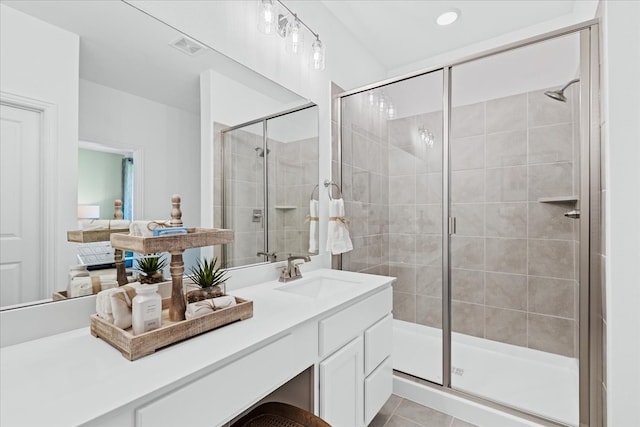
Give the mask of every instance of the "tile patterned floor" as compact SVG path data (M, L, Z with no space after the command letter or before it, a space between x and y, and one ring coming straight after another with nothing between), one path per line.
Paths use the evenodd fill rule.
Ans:
M446 414L402 398L396 395L392 395L369 425L369 427L478 427L473 424L468 423Z

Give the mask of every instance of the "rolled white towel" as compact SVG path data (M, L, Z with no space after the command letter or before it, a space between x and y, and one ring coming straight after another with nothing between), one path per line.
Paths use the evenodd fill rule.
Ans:
M116 291L117 291L117 288L112 288L110 289L104 290L98 293L96 299L96 311L98 316L102 319L110 323L114 322L113 314L112 312L110 295Z
M185 313L185 318L188 320L206 315L212 313L216 310L234 306L237 304L234 296L224 296L221 297L199 301L194 303L188 304Z
M132 326L132 300L135 296L137 287L141 286L137 281L128 285L116 288L114 292L109 294L110 299L114 325L122 329L126 329Z
M168 221L162 220L155 220L151 221L147 220L140 220L136 221L132 221L129 227L130 232L129 234L133 236L152 237L153 235L153 229L164 226L168 225Z

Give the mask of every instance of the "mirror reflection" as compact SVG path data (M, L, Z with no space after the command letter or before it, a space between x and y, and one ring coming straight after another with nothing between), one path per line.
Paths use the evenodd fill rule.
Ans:
M202 123L225 123L218 130L306 104L305 99L194 40L188 36L123 2L85 1L2 1L1 74L2 134L2 234L0 310L30 303L50 302L56 292L66 289L70 267L78 263L78 244L65 241L66 231L76 229L87 207L94 218L113 218L113 198L122 199L125 219L167 219L170 211L169 201L172 194L182 194L183 221L189 226L200 226L201 144L207 143L200 131ZM199 249L184 254L186 271L200 255ZM263 257L254 256L236 260L235 266L264 261ZM201 114L201 102L216 100L216 106ZM213 211L214 223L220 225L222 210L220 206ZM285 240L274 230L269 240ZM302 223L287 225L300 229L305 218L292 218ZM200 88L203 75L213 84ZM273 141L273 158L276 163L277 143ZM311 125L317 141L317 112L316 123Z
M223 190L218 198L218 205L223 206L221 227L235 229L235 241L223 247L223 263L229 267L267 261L272 262L286 259L289 254L318 254L318 245L317 204L318 162L318 114L316 106L312 105L222 131L220 177Z

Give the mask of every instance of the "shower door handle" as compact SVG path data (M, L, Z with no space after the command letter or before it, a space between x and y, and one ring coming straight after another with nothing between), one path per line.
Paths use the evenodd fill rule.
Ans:
M456 217L449 217L448 220L448 234L451 235L456 234Z
M580 210L572 210L565 213L564 214L565 217L573 219L579 219L580 217Z

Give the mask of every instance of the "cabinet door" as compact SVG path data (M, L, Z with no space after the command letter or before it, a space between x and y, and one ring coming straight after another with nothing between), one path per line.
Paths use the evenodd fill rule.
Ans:
M363 339L359 337L337 351L332 355L320 363L320 376L319 381L320 391L319 395L320 407L320 416L334 427L356 427L363 426L364 420L363 402L364 398L363 383Z

